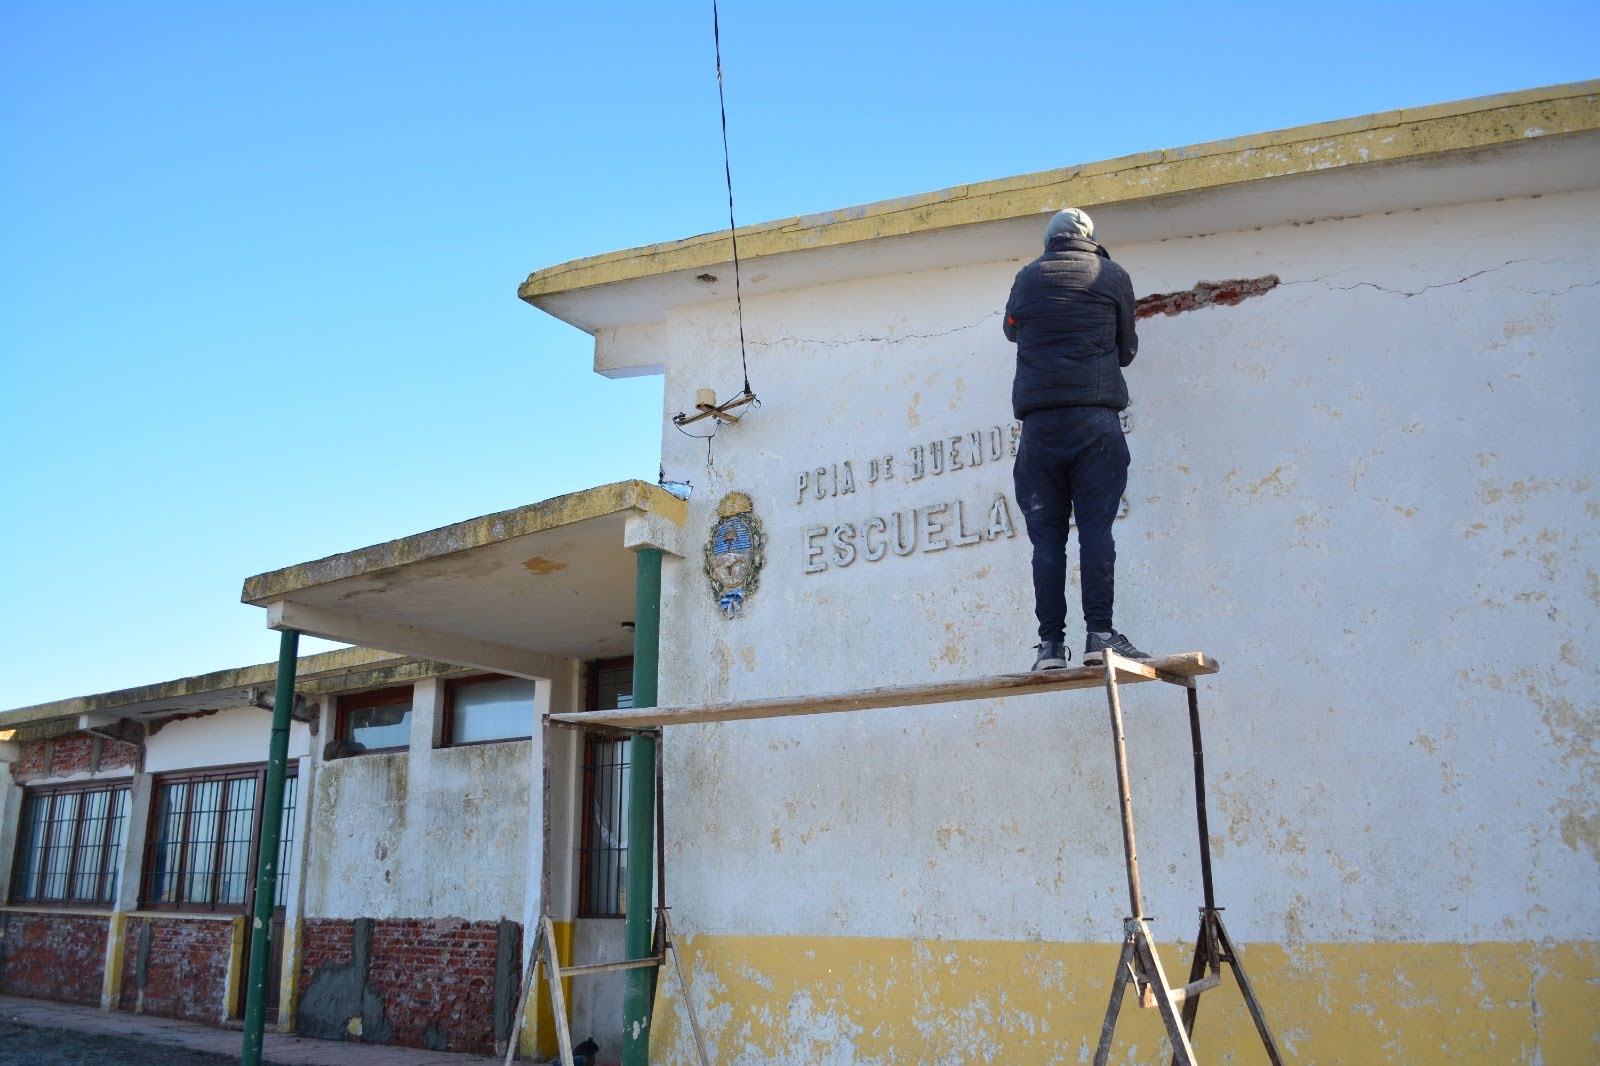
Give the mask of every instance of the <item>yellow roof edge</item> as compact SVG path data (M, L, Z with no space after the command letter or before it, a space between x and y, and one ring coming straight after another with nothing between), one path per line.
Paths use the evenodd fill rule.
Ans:
M241 601L260 606L294 592L355 576L370 574L425 560L457 554L478 547L630 509L657 514L681 526L687 521L686 502L656 485L635 479L583 490L401 538L250 577L244 582Z
M1600 129L1600 83L1598 79L1378 113L966 185L822 213L739 227L741 260L1044 213L1070 205L1093 207L1338 167L1391 163L1545 137ZM519 288L519 297L533 304L542 297L728 262L730 242L724 231L582 258L534 271Z
M277 666L275 662L228 669L120 690L70 698L0 712L0 728L9 728L29 723L88 714L107 714L128 706L255 686L269 686L275 681ZM300 657L297 661L297 679L313 680L357 672L367 673L416 661L413 657L401 656L385 651L352 647Z

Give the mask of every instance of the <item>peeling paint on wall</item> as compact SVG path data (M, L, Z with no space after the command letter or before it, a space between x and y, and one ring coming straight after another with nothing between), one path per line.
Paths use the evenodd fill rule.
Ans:
M1119 946L1097 944L680 935L697 1014L713 1061L727 1063L803 1062L844 1066L956 1066L971 1063L1089 1062L1093 1057ZM1600 1053L1600 944L1424 943L1240 945L1253 984L1288 1061L1369 1064L1468 1060L1561 1063L1593 1062ZM1229 1052L1260 1056L1252 1022L1231 977L1201 1000L1194 1045L1202 1061L1230 1061ZM680 985L673 979L663 983L651 1060L664 1066L690 1066L697 1062ZM1156 1011L1139 1009L1128 1001L1120 1017L1113 1064L1167 1062L1170 1055ZM1168 971L1185 972L1193 945L1162 944Z

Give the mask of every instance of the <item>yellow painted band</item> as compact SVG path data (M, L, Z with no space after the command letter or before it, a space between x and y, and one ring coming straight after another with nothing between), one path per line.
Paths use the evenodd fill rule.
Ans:
M528 997L519 1049L525 1055L537 1055L543 1058L554 1056L558 1050L554 1019L553 1000L547 978L548 972L542 966L534 978L537 982L535 994ZM570 921L552 921L559 959L571 964L573 960L574 923ZM562 978L562 988L567 1008L567 1020L570 1026L573 990L571 978Z
M680 939L711 1061L929 1063L1090 1061L1099 1036L1120 944L702 935ZM1298 1063L1600 1062L1600 941L1549 943L1336 943L1240 945L1246 971L1287 1060ZM1236 984L1226 968L1223 987L1201 997L1194 1045L1201 1061L1266 1061ZM677 977L669 967L661 983L650 1060L663 1065L696 1062ZM1113 1063L1165 1062L1163 1030L1157 1012L1141 1009L1127 996L1116 1031ZM1191 945L1162 947L1162 964L1174 984L1188 980Z
M244 1012L243 981L243 962L246 949L246 938L250 935L244 916L234 916L230 922L230 953L224 1000L224 1019L241 1016Z
M302 920L286 918L283 925L282 962L280 979L278 1020L276 1027L280 1032L293 1032L298 1004L298 982L302 926Z
M126 912L114 911L109 916L101 1001L102 1010L115 1010L119 1005L126 944Z

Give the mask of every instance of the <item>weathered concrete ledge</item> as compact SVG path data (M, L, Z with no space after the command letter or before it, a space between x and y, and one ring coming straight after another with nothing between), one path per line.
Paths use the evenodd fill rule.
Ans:
M742 227L737 230L742 260L1036 215L1070 205L1091 207L1219 188L1245 182L1323 170L1420 160L1445 153L1486 148L1600 129L1600 79L1416 108L1410 108L1134 155ZM532 304L546 296L683 270L714 266L730 261L729 234L716 232L578 259L532 272L519 289L519 296Z
M124 689L50 702L0 712L0 729L8 729L30 723L87 714L129 713L140 706L272 685L276 677L276 661ZM338 680L354 674L399 672L399 668L418 660L366 648L346 648L299 658L297 670L297 681L330 683L339 688L348 683ZM306 685L297 685L303 691L311 691Z
M656 485L632 479L576 492L506 511L495 513L406 537L251 577L244 582L241 601L257 606L307 588L464 552L472 549L622 511L633 510L659 515L680 526L687 520L684 501Z

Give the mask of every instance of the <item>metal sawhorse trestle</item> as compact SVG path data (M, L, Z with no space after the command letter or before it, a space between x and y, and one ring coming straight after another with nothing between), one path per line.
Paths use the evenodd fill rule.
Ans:
M541 966L550 991L559 1062L564 1066L574 1066L574 1054L562 982L564 978L637 969L661 969L670 951L701 1066L710 1066L693 1002L692 991L680 954L665 898L665 834L662 765L658 759L654 784L657 834L654 921L651 954L646 958L579 965L562 964L551 915L551 804L552 782L550 752L553 727L576 728L582 731L585 727L555 720L547 713L541 723L543 812L540 910L506 1044L503 1066L511 1066L516 1056L528 998L533 993ZM639 731L596 725L587 728L615 738L628 738Z
M1172 1066L1195 1066L1196 1060L1191 1041L1201 994L1222 984L1222 963L1230 965L1272 1065L1282 1066L1282 1059L1234 945L1222 921L1221 909L1215 906L1205 795L1203 752L1195 678L1165 672L1107 651L1103 668L1113 734L1125 859L1132 915L1124 921L1124 938L1094 1064L1106 1066L1122 1001L1128 985L1133 984L1140 1006L1158 1008L1173 1048ZM1189 983L1174 989L1166 978L1145 916L1135 840L1124 727L1118 688L1119 673L1143 680L1164 681L1185 688L1193 747L1196 805L1204 900Z
M548 913L541 917L528 969L524 976L522 997L517 1008L519 1018L525 1009L527 992L532 988L536 968L542 963L552 999L552 1011L556 1033L559 1059L563 1066L574 1066L572 1037L567 1021L563 979L575 976L642 968L658 968L664 963L667 951L671 951L678 979L683 989L684 999L699 1060L705 1066L708 1062L691 995L691 990L678 952L667 908L661 907L656 909L654 943L651 956L643 959L584 965L563 966L560 961L552 921ZM509 1066L515 1054L516 1031L507 1046L505 1062Z

